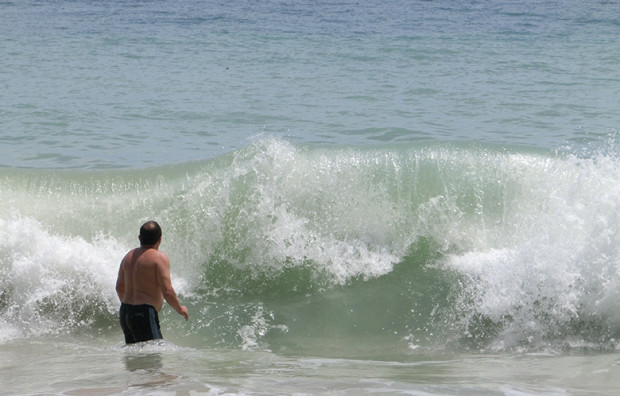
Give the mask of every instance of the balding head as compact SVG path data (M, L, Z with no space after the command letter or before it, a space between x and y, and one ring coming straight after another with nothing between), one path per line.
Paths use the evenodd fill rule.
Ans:
M160 240L162 233L161 229L158 223L154 221L148 221L141 226L140 231L139 239L142 246L152 246L157 244Z

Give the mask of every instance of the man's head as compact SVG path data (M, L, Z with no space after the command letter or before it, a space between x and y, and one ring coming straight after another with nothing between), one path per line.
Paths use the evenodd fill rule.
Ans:
M148 221L141 226L140 231L139 239L142 246L153 246L157 244L160 240L162 233L161 229L158 223L154 221Z

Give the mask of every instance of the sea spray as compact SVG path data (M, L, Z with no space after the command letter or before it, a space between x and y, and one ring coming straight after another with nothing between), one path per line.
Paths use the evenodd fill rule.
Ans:
M62 333L84 327L92 327L97 317L107 317L116 309L114 290L115 274L111 253L121 248L115 239L99 238L92 244L79 237L68 237L53 235L34 219L26 217L11 217L7 219L0 219L0 306L2 312L2 333L10 337L26 337ZM98 333L98 329L93 329L94 334Z
M461 307L467 323L476 315L483 316L500 327L491 347L502 350L509 347L522 346L588 347L603 348L614 347L620 332L616 303L620 278L619 244L620 238L618 224L620 209L618 182L620 176L616 158L598 155L593 158L570 157L551 161L535 183L530 182L530 188L536 190L537 205L516 217L518 228L503 245L480 244L458 254L451 255L446 261L447 266L462 274L465 286L461 296Z

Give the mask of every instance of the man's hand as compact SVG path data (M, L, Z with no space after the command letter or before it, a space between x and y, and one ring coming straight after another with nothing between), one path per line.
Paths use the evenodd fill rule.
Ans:
M186 306L181 306L181 312L179 314L185 317L186 322L187 321L189 316L188 314L188 310Z

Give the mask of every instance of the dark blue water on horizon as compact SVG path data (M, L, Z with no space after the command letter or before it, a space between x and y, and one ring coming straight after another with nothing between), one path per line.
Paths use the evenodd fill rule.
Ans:
M604 142L617 131L618 55L616 40L620 27L615 19L619 6L613 2L530 2L406 2L269 2L232 4L208 1L115 2L62 1L56 2L5 2L2 6L3 86L0 141L3 167L76 168L141 167L157 164L206 159L241 148L257 135L277 136L298 143L361 145L456 141L540 147L547 149Z

